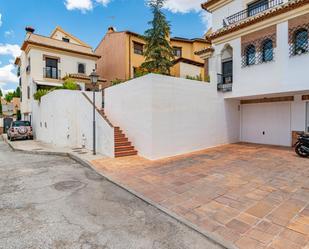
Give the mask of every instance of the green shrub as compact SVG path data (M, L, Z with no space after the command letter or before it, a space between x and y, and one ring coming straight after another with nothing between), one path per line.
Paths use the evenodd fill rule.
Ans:
M63 84L63 86L51 88L49 89L41 89L37 90L37 92L33 95L35 100L38 100L40 102L42 97L50 92L54 91L55 90L59 90L63 89L70 90L80 90L80 86L72 79L68 78L66 78Z
M149 74L149 70L148 72L145 68L139 67L140 68L136 68L134 74L134 78L136 78Z
M42 97L45 95L46 95L50 92L54 90L55 89L38 89L40 90L36 90L38 91L33 95L34 99L40 102Z
M124 80L122 80L117 78L111 81L112 86L120 84L126 81Z
M186 79L199 81L203 81L202 76L200 75L194 76L190 76L188 75L187 74Z
M80 89L79 85L72 79L68 78L64 81L63 86L62 90L63 89L72 90L80 90Z

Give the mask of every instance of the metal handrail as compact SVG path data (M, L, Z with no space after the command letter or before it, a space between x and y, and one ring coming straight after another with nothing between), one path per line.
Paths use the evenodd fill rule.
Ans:
M56 68L52 67L46 67L44 68L43 69L43 76L44 78L57 79L61 79L61 71Z
M272 8L279 5L283 4L283 0L268 0L266 5L261 4L260 0L256 3L249 6L251 7L245 9L230 16L223 20L223 26L227 26L238 22L249 17L256 15L264 11Z

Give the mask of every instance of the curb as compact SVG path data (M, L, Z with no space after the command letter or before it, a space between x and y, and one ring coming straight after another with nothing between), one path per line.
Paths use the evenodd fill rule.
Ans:
M3 134L2 133L2 138L3 140L13 151L22 152L26 154L43 155L50 155L66 157L68 156L68 153L64 152L59 152L43 151L32 151L21 149L17 149L8 141L7 137Z
M223 247L227 249L238 249L236 246L229 243L224 240L219 236L213 233L204 230L180 216L172 212L168 209L162 206L151 200L143 195L108 176L97 170L90 162L79 157L71 153L61 152L36 151L30 151L19 149L14 148L12 144L8 142L7 138L2 134L2 138L6 144L8 144L10 148L14 151L22 152L27 154L42 155L51 155L67 157L75 161L83 166L88 168L94 171L108 181L114 184L124 190L132 194L138 198L143 201L164 213L170 217L190 228L202 235L214 243Z

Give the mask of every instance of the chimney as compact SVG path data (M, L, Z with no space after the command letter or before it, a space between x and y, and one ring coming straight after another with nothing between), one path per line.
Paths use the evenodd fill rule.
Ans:
M34 33L35 29L30 26L27 26L25 29L26 32L29 33Z
M115 28L111 26L111 27L108 28L108 32L106 33L111 33L115 32Z

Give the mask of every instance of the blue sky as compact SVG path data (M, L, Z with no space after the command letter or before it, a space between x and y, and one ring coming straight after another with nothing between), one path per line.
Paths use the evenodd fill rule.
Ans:
M4 90L13 89L17 87L17 78L14 76L15 70L12 63L15 57L19 52L19 47L23 42L25 34L24 28L28 25L36 28L36 33L48 36L57 25L81 39L95 48L104 35L109 26L114 26L118 31L127 30L142 33L149 27L147 23L151 18L151 13L144 0L0 0L0 88ZM172 36L178 36L190 38L202 37L209 25L209 17L206 12L201 10L200 5L204 0L167 0L164 11L172 27Z

